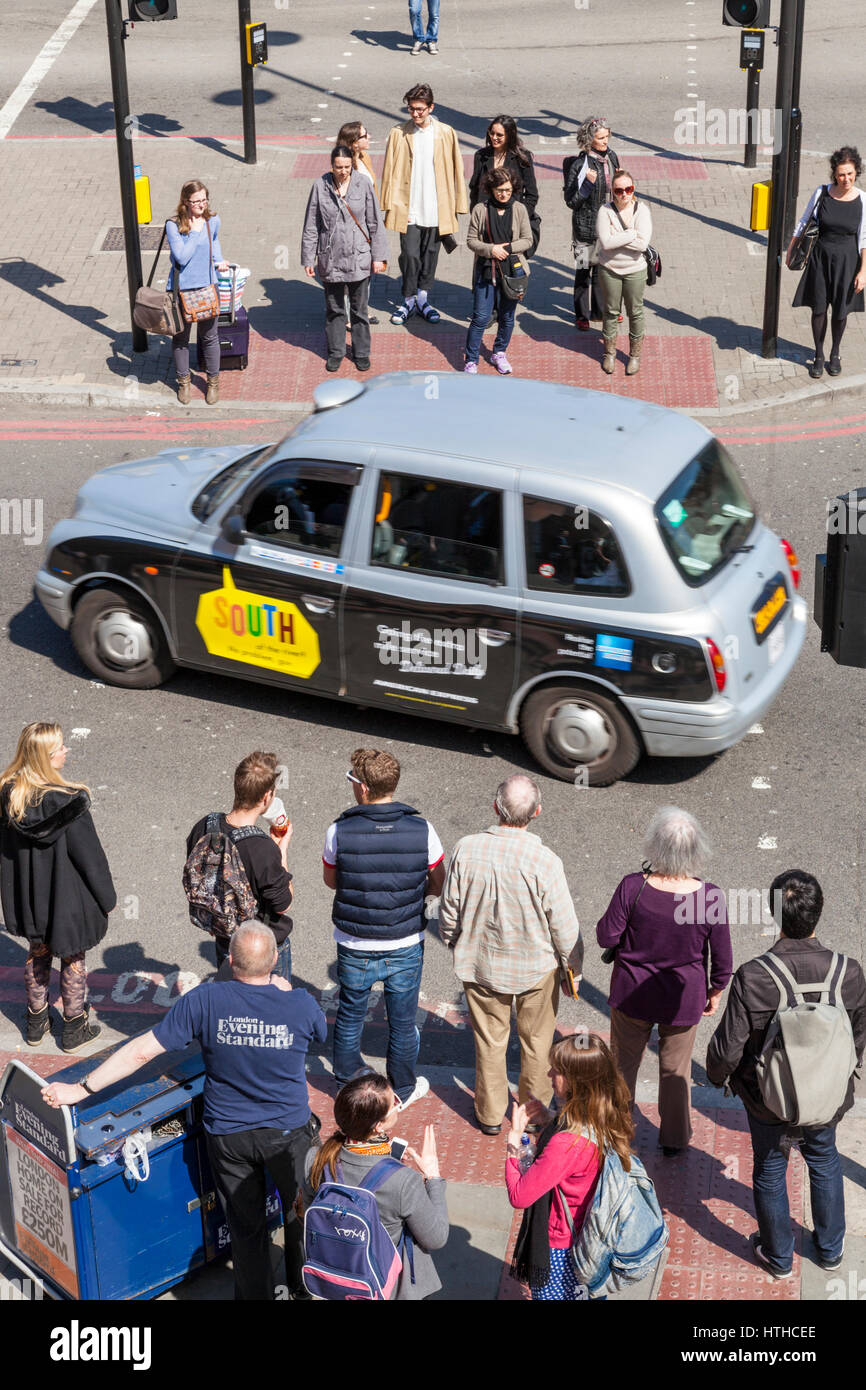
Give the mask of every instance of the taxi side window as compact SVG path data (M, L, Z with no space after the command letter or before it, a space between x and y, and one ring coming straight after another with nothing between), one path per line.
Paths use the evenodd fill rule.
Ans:
M631 587L622 552L610 526L599 516L585 507L524 495L523 503L526 562L526 586L531 589L562 593L603 594L607 596L624 596L630 593Z
M245 529L248 534L268 541L325 555L338 556L354 484L360 474L360 469L331 465L319 468L292 463L279 466L246 506Z
M502 553L502 493L497 490L390 473L381 477L377 503L370 563L374 565L477 582L501 583L503 578Z

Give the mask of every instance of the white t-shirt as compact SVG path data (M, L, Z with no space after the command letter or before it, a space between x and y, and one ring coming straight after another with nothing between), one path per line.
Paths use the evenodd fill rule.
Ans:
M434 117L425 129L415 129L412 138L412 159L408 219L408 223L426 227L438 227L439 219L434 164L434 148L435 136Z
M335 927L333 935L335 942L351 949L367 951L394 951L417 944L423 940L425 932L418 932L399 939L375 940L363 939L354 935L350 935ZM444 859L444 852L437 834L431 824L427 821L428 839L428 871L434 868ZM332 823L327 830L323 852L323 863L333 867L337 863L337 830L336 823Z

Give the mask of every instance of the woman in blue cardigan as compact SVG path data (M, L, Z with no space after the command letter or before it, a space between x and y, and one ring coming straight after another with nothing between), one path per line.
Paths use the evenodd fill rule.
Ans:
M177 272L179 290L186 291L216 285L216 270L228 270L228 263L224 260L219 241L220 218L209 209L208 189L199 180L190 180L183 185L175 217L166 221L166 231L172 259L172 270L167 287L170 292ZM207 377L206 402L210 404L218 403L220 356L218 329L218 316L198 321L197 335L204 355ZM187 405L190 400L189 345L191 323L185 322L183 330L172 338L179 404Z

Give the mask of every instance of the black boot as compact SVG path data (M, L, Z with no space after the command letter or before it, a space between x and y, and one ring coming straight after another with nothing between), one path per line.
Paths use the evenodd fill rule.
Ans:
M62 1050L68 1052L74 1052L97 1037L101 1031L100 1026L90 1023L88 1017L89 1006L85 1006L83 1013L72 1019L64 1019L62 1037L59 1045Z
M50 1029L50 1022L49 1007L47 1003L41 1011L34 1013L27 1008L26 1045L33 1047L38 1046L44 1036Z

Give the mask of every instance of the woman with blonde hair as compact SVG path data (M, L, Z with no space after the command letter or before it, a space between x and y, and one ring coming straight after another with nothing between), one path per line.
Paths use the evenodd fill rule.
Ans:
M220 217L210 209L208 188L199 180L189 180L183 184L175 215L164 224L172 259L172 270L166 289L171 292L176 282L179 291L186 292L217 285L216 270L229 270L219 243ZM207 378L206 403L215 404L219 399L220 350L218 324L218 314L197 320L197 338L204 356ZM187 405L190 400L189 346L191 323L184 312L184 329L172 338L178 402Z
M548 1053L556 1114L534 1099L525 1106L514 1104L505 1165L505 1179L511 1206L526 1209L513 1255L512 1274L530 1284L533 1301L576 1301L581 1297L570 1252L574 1232L578 1233L592 1203L606 1151L613 1149L626 1172L630 1171L633 1131L629 1092L606 1044L597 1034L583 1032L557 1040ZM522 1168L523 1139L530 1121L543 1126L531 1164Z
M82 783L68 781L62 774L68 752L60 725L37 721L26 726L20 736L14 759L0 776L0 895L6 931L25 938L30 948L24 970L27 1001L26 1043L36 1047L50 1028L48 990L53 956L61 958L60 983L64 1020L60 1048L71 1053L97 1036L101 1029L88 1020L85 952L100 942L107 931L107 917L116 904L116 895L105 855L92 822L89 789Z

